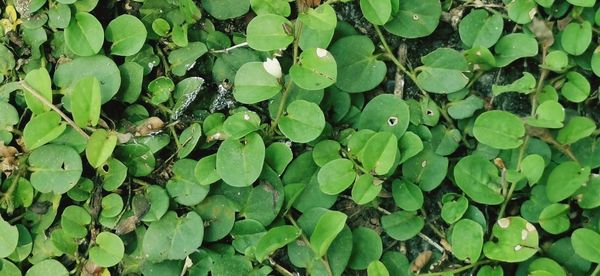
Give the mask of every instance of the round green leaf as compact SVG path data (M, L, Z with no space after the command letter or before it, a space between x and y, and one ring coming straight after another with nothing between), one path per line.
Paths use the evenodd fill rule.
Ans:
M312 152L312 156L315 163L316 164L321 167L331 161L336 159L341 158L340 152L341 146L337 141L331 140L323 140L316 144Z
M536 39L530 35L522 33L513 33L502 37L495 46L494 49L496 53L496 67L504 67L508 65L514 61L521 58L528 57L532 57L538 55L538 43Z
M479 154L475 154L462 158L456 165L454 169L454 178L457 186L476 202L491 205L496 205L501 203L505 200L501 193L500 180L498 174L498 169L494 165Z
M86 226L91 223L91 217L88 211L81 207L74 205L66 207L61 216L61 220L60 224L64 233L73 238L84 238L87 234L87 230Z
M336 61L338 76L336 86L344 91L351 93L365 92L374 88L381 83L385 76L387 70L384 62L377 59L373 54L375 46L371 40L365 36L347 36L338 40L331 46L330 50Z
M179 218L176 213L171 211L166 214L158 221L153 222L148 228L144 237L143 244L143 249L146 259L155 262L160 262L166 260L182 260L198 249L202 243L204 234L204 223L201 217L197 213L192 211Z
M559 130L556 140L561 144L565 145L574 143L580 140L589 136L596 130L596 126L594 121L588 117L578 116L572 116L565 127Z
M578 103L582 102L587 99L590 93L591 88L589 83L586 77L585 77L579 73L575 72L570 72L566 74L567 81L561 89L561 94L568 100L572 102Z
M577 163L573 161L568 161L560 164L554 168L548 177L546 189L546 193L550 201L557 202L564 200L572 195L583 185L588 182L591 171L589 167L582 167Z
M250 1L246 0L202 0L202 6L209 14L217 19L222 20L239 17L247 13L250 7Z
M116 235L112 233L108 232L101 232L96 238L96 245L90 248L89 255L91 261L98 265L102 267L111 267L119 263L123 259L124 251L124 245L121 239Z
M462 42L469 47L479 46L489 48L497 42L502 34L504 24L504 20L500 14L494 14L490 16L486 10L482 9L472 10L472 11L460 21L459 28L459 32Z
M539 217L539 221L540 225L543 229L549 233L554 234L559 234L567 230L570 226L570 221L568 215L569 205L555 203L544 208Z
M222 179L229 185L236 187L244 187L252 185L258 179L263 167L265 156L265 145L260 135L256 133L251 133L240 140L232 139L225 140L219 147L217 152L216 163L217 172Z
M536 6L536 2L533 0L515 0L508 3L506 7L508 13L508 17L513 21L519 24L526 24L532 21L533 18L537 12Z
M74 53L80 56L91 56L99 52L102 47L104 40L104 32L101 23L92 15L86 12L77 12L71 20L68 27L66 28L64 33L66 45Z
M73 120L81 127L85 127L89 125L96 126L100 118L101 106L101 94L99 81L94 77L85 77L78 81L71 93L71 110L73 114Z
M482 143L498 149L511 149L519 147L523 142L523 138L525 134L525 127L520 118L513 114L505 111L496 110L485 112L478 116L473 127L473 134L478 141Z
M33 266L26 272L25 276L42 276L46 275L65 276L69 276L69 273L65 267L59 262L53 259L47 259L38 263Z
M174 175L167 183L166 187L169 194L179 204L187 206L193 206L203 201L208 193L209 188L200 184L195 176L194 171L197 164L197 161L189 159L180 159L173 166L173 171Z
M467 260L470 262L474 262L479 259L483 247L484 235L482 227L477 222L467 219L462 219L455 224L452 230L452 233L450 241L452 246L452 254L461 260Z
M394 201L397 206L407 211L414 211L418 210L423 206L424 198L423 194L420 188L416 185L408 181L399 179L400 180L395 180L392 184L392 193Z
M535 226L520 217L509 217L502 218L495 223L492 230L492 235L494 240L485 242L483 249L484 255L488 258L494 260L511 263L522 262L535 255L538 250L539 236Z
M427 36L434 32L438 25L442 12L441 2L437 0L403 0L399 2L398 11L394 14L392 14L393 19L388 22L385 26L386 30L393 34L406 38L415 38Z
M119 69L112 59L101 55L96 55L96 56L76 58L68 62L59 64L56 69L53 78L54 83L63 90L68 91L78 83L82 78L90 76L96 77L100 84L102 104L106 103L114 97L118 91L121 84L121 77ZM65 98L70 97L69 92L63 99L63 103L70 103Z
M325 126L325 118L321 109L317 104L303 100L296 100L288 105L287 110L287 114L282 117L279 124L279 128L284 135L294 142L301 143L307 143L317 138L322 132Z
M376 260L378 261L375 261L371 262L367 268L367 275L370 276L390 276L389 272L383 262Z
M589 261L596 263L600 263L600 234L593 230L584 228L579 228L572 233L571 238L571 242L574 250L576 254Z
M364 169L371 171L376 175L385 175L392 169L395 164L398 151L397 140L396 136L388 132L380 132L373 135L366 143L363 148L358 154L358 159L361 163Z
M356 270L365 270L371 262L377 260L381 257L383 249L381 238L374 230L364 227L357 227L352 232L352 241L353 239L352 253L348 265L349 268Z
M398 97L390 94L383 94L374 98L365 106L358 122L358 129L368 129L376 131L381 131L390 132L395 135L398 139L403 136L407 129L410 121L410 113L409 108L405 101Z
M182 144L182 148L177 154L178 158L184 158L188 156L195 148L202 134L202 128L200 124L194 123L184 130L181 134L179 138Z
M116 146L117 142L117 137L115 133L107 131L103 129L97 129L91 136L86 147L86 156L90 165L95 168L99 168L101 166L109 159L113 152Z
M289 2L286 0L250 0L250 4L252 9L255 13L259 15L264 14L276 14L287 17L291 14L291 10Z
M121 56L130 56L139 52L144 44L147 35L147 31L143 23L135 16L125 14L117 17L108 24L105 34L107 41L112 42L111 49L111 54Z
M235 78L235 88L233 93L236 100L242 103L249 104L257 103L269 99L273 97L281 91L281 86L278 77L272 75L266 71L262 62L250 62L243 65L237 72Z
M115 193L111 193L103 197L102 200L101 204L102 208L101 212L101 216L107 218L111 218L115 217L119 215L123 209L124 204L123 202L123 198L119 195Z
M399 211L389 215L381 216L381 223L384 230L389 236L397 240L404 241L408 240L414 237L419 233L420 233L425 223L423 217L417 215L416 212L403 211Z
M127 167L129 174L135 177L145 176L149 174L153 171L156 164L156 160L150 148L144 144L126 144L117 147L114 155L117 159L122 160L123 164Z
M213 154L205 157L199 160L194 170L195 177L201 185L209 185L218 181L220 177L217 172L216 165L217 155Z
M265 14L257 16L251 20L247 27L247 41L249 46L255 50L264 51L270 51L287 48L294 40L293 34L287 32L286 25L288 29L292 26L291 22L284 17L273 14ZM233 4L235 7L237 4Z
M316 90L323 89L332 85L336 82L337 76L337 65L335 59L327 50L319 48L310 48L312 49L307 49L300 55L298 63L293 65L290 69L290 75L292 80L301 88L308 90Z
M360 0L360 6L362 13L368 21L376 25L382 25L386 23L390 19L392 10L392 6L391 1L366 0L365 0Z
M36 149L52 141L61 135L66 130L66 124L61 121L60 115L53 111L48 111L32 118L27 124L23 132L23 139L26 147L30 150Z
M357 204L362 205L366 204L374 200L379 194L382 189L382 185L371 174L365 174L358 177L355 182L352 189L352 198Z
M408 180L418 185L424 191L431 191L440 185L445 178L448 168L448 158L439 155L434 152L428 144L424 150L415 156L409 159L403 164L402 171L404 176Z
M469 78L463 73L469 70L467 61L461 53L451 48L440 48L421 58L424 66L420 67L421 71L417 76L417 82L422 88L430 92L444 94L452 93L462 89L468 84Z
M210 242L218 241L228 235L234 226L235 218L235 209L231 207L231 202L224 196L218 195L208 197L195 207L195 209L204 221L208 221L210 222L205 229L204 238L205 241Z
M574 22L569 23L563 30L561 37L561 44L563 49L568 53L576 56L581 55L586 51L590 44L592 40L592 27L591 23L587 21L580 22L582 23Z
M75 150L70 147L61 145L45 145L33 151L28 160L30 165L29 169L33 171L30 178L31 183L35 189L43 193L53 192L56 194L61 194L65 193L76 185L80 178L82 173L82 163L79 155Z
M310 244L316 254L317 257L321 257L325 255L333 242L337 236L344 228L347 217L344 213L337 211L328 211L321 215L318 221L310 238Z
M443 207L442 205L441 216L444 221L449 224L453 224L463 217L468 208L469 203L465 196L459 196L455 194L450 193L445 195L442 199Z
M7 257L13 253L17 247L18 240L19 236L19 232L16 226L13 226L0 217L0 257L4 258Z
M276 250L294 241L301 235L302 231L294 226L289 225L285 225L272 228L259 240L256 246L255 253L254 253L257 260L260 262L262 261Z
M255 112L249 111L241 111L235 113L226 119L223 125L223 129L226 134L230 137L234 139L239 139L245 136L250 133L258 130L260 125L261 121L260 117Z
M318 176L318 180L319 186L322 192L329 195L336 195L342 192L348 188L354 181L356 177L356 173L352 161L345 159L340 158L329 162L322 167L319 171Z
M31 70L25 77L25 82L30 86L36 90L39 94L50 102L52 102L52 91L51 87L52 83L48 72L44 67L39 69ZM45 105L39 100L27 91L24 95L27 106L34 114L38 114L43 113L50 110L50 107Z

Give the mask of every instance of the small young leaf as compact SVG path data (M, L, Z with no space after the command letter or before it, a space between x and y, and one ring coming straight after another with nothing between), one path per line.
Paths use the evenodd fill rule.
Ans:
M89 125L96 126L100 118L101 104L101 94L99 81L94 77L84 77L75 86L71 95L71 108L74 121L81 127L85 127Z

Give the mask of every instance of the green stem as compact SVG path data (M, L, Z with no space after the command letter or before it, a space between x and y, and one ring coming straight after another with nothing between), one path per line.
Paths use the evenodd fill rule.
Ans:
M304 233L302 232L301 227L299 227L297 223L290 213L287 213L286 216L287 219L291 222L293 226L301 230L301 238L305 244L312 248L312 247L310 244L310 242ZM327 271L328 275L333 276L329 263L326 259L320 258Z
M451 270L445 271L444 272L426 273L419 274L419 276L439 276L451 274L456 274L469 269L482 265L491 263L493 261L489 260L483 260L472 264Z
M155 47L157 54L160 58L162 63L163 63L163 68L165 76L170 78L169 63L168 65L167 60L164 53L162 49L157 45Z
M598 264L595 269L592 273L591 276L596 276L600 274L600 264Z
M502 218L503 218L507 206L510 201L516 187L517 182L511 182L509 190L502 205L498 215L498 220ZM529 137L530 136L526 135L523 143L521 146L517 163L517 167L516 170L520 172L521 165L524 158L529 139Z
M64 113L47 99L40 94L37 90L32 87L25 81L21 81L20 84L24 90L28 92L37 99L43 104L59 114L62 118L82 136L87 139L89 139L89 135L86 133L73 121Z
M182 146L180 142L174 127L175 126L171 125L170 126L169 128L173 137L177 148L177 152L179 152L181 150Z

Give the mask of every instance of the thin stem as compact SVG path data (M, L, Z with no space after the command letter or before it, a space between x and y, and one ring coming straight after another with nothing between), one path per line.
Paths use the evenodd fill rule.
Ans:
M167 60L163 51L160 47L159 45L155 46L156 51L161 60L161 61L163 64L163 68L165 76L170 78L169 63L168 65Z
M549 70L545 69L543 69L540 75L539 81L534 94L533 94L531 99L532 105L531 112L531 116L534 116L537 108L539 95L544 86L545 80L549 74Z
M424 209L420 209L420 212L427 222L428 227L436 234L439 238L444 239L446 238L444 233L434 225L431 221L427 219L427 214Z
M228 48L219 50L212 50L211 52L212 54L216 54L225 53L225 54L229 53L229 51L239 48L245 47L249 45L248 44L247 42L243 42L243 43L238 44Z
M498 215L498 220L502 218L503 218L507 206L511 199L513 193L516 188L517 184L516 180L515 182L511 182L510 187L503 203L502 204L501 208ZM516 170L519 171L521 166L521 164L525 154L525 151L527 147L529 139L529 137L527 134L523 143L520 148L518 161Z
M178 153L182 147L181 143L180 142L174 127L173 125L170 125L169 128L174 139L177 149Z
M451 270L443 271L445 272L426 273L418 274L421 276L439 276L451 274L456 274L469 269L482 265L491 263L494 261L488 260L484 260L458 268Z
M596 276L600 274L600 264L598 264L595 269L592 273L591 276Z
M283 275L288 276L293 276L294 274L289 271L288 270L277 263L270 257L268 259L270 264L272 265L275 270L276 271Z
M327 260L320 258L327 271L328 275L333 276L330 266ZM298 225L297 223L290 213L288 213L287 212L286 217L292 224L294 226L299 229L301 229ZM301 238L306 245L310 246L310 242L304 233L301 230Z
M21 81L20 84L24 89L26 91L32 95L46 106L50 108L57 113L72 127L82 136L87 139L89 139L89 135L86 133L73 121L64 113L47 99L44 97L36 90L27 83L25 81Z

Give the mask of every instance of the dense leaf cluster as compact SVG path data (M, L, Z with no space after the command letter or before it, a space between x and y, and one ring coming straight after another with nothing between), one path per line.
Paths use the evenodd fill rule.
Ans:
M597 79L600 74L600 4L593 0L201 0L3 0L0 29L0 275L296 275L498 275L597 275L600 271L600 151Z

